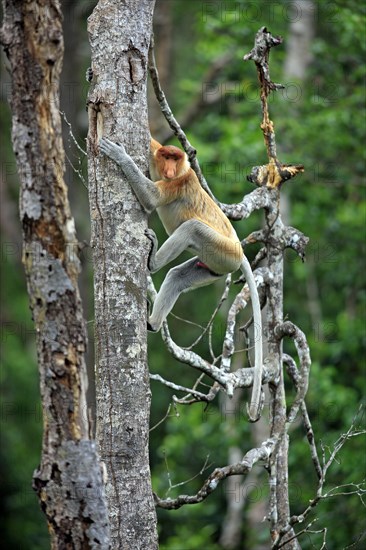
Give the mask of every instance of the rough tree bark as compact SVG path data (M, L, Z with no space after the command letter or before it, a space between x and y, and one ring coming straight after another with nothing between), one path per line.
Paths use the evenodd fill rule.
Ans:
M92 56L93 77L88 101L89 123L88 146L89 193L92 225L92 246L94 250L95 320L96 361L97 437L107 476L106 491L109 505L112 547L122 549L157 549L156 515L151 486L148 451L150 396L147 360L146 329L146 272L148 244L144 231L147 226L147 219L116 163L98 155L98 142L102 135L123 144L142 170L147 170L149 137L146 90L148 52L152 27L154 0L129 0L121 1L105 0L99 2L88 22Z
M23 231L23 258L31 307L37 335L37 349L43 410L44 428L41 464L34 475L34 485L47 518L53 548L109 548L108 521L100 468L95 443L89 439L88 419L85 404L86 378L84 355L86 344L85 329L77 281L79 269L74 223L70 211L64 179L64 157L59 110L59 79L63 54L62 18L58 0L34 1L3 0L5 16L1 39L10 62L12 78L11 106L13 114L12 139L21 184L20 193L20 214Z

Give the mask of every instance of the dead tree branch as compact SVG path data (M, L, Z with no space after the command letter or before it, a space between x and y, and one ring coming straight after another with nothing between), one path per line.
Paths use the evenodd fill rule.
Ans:
M287 421L289 424L293 422L304 399L308 388L309 375L311 363L310 352L308 344L304 333L291 322L287 321L280 326L276 327L275 333L279 338L283 338L284 336L288 336L294 341L300 362L300 368L298 372L297 384L296 385L297 393L294 401L287 416Z
M323 491L328 471L337 457L342 448L351 438L366 434L366 430L357 428L357 423L363 412L363 405L359 410L346 433L342 434L334 444L328 460L325 456L325 450L323 447L323 464L321 468L321 476L319 480L316 495L305 509L302 514L297 515L290 518L286 526L283 527L274 541L272 548L273 550L281 548L284 544L283 539L289 532L293 532L294 525L303 523L309 515L320 502L328 498L339 496L357 495L364 507L366 506L364 500L366 493L366 482L364 481L358 484L350 483L331 488L325 494ZM296 538L302 534L307 533L313 521L307 527L295 535ZM291 535L291 540L294 538Z
M308 413L305 401L303 399L300 406L303 422L304 427L306 431L306 435L308 440L311 452L311 456L318 479L321 479L322 471L319 459L315 441L315 437L311 422ZM300 376L298 372L297 366L293 358L286 354L283 354L283 359L288 374L293 381L295 386L296 391L300 380Z
M191 496L187 495L181 495L175 499L161 499L154 493L155 502L157 506L166 509L177 509L186 504L195 504L203 501L214 491L223 480L232 475L245 475L249 473L257 462L262 461L267 462L273 451L276 441L272 439L268 439L262 443L260 447L252 449L246 453L240 462L220 468L216 468L205 481L201 488L196 494Z

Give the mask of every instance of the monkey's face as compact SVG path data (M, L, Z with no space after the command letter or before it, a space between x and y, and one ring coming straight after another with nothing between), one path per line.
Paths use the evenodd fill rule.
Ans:
M174 146L164 146L159 149L156 154L156 161L157 167L161 177L164 179L169 180L179 177L181 171L184 163L184 153L178 148Z

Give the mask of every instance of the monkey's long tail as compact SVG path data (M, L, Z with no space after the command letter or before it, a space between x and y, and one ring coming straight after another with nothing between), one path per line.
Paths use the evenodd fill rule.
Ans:
M252 422L258 421L259 416L259 410L261 398L262 372L263 361L262 350L262 323L260 302L257 289L252 271L248 260L244 254L244 257L241 265L241 269L244 274L249 287L251 297L254 323L255 353L255 363L253 377L253 384L252 395L249 410L249 417Z

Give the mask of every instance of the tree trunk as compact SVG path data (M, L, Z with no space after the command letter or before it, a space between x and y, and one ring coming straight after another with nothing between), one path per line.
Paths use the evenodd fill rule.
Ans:
M311 50L311 46L314 35L314 25L317 7L312 0L299 0L292 6L292 13L291 22L289 26L289 35L287 40L286 55L284 66L284 75L288 78L298 79L301 83L305 78L307 69L313 58Z
M107 476L106 489L110 515L112 545L114 549L157 549L156 515L151 485L148 450L150 395L147 360L146 304L146 269L149 247L144 231L147 226L147 218L119 168L113 161L98 155L98 142L102 135L123 144L142 170L146 171L148 164L149 137L146 90L148 48L150 41L154 0L127 0L119 2L105 0L97 5L88 22L92 56L93 79L88 100L89 120L88 148L89 158L89 192L92 226L92 244L94 255L96 371L97 437Z
M289 36L287 42L287 50L284 67L286 82L291 78L300 81L305 79L306 70L312 58L310 49L313 36L314 4L309 0L299 0L293 7L293 17L289 26ZM271 271L274 275L274 280L269 290L268 311L269 335L268 350L282 367L282 341L280 344L274 337L274 328L283 322L283 253L279 254L275 243L271 242L268 247L268 264ZM289 437L286 432L281 439L275 458L271 465L271 471L272 479L277 478L276 488L272 484L271 503L271 509L276 506L276 519L272 520L272 534L276 533L287 524L290 514L289 500L288 457ZM281 369L281 377L278 385L271 388L272 402L272 430L271 435L282 432L286 416L286 399L282 368ZM277 227L281 227L282 221L289 223L290 205L288 195L282 192L281 197L281 212L272 231L276 234ZM285 541L295 536L292 529L283 539L284 549L289 550L296 550L300 548L300 543L296 538L286 544ZM296 116L295 111L298 105L293 104L292 117ZM267 217L267 224L270 228L272 222Z
M282 350L282 341L276 337L275 329L283 323L283 273L284 267L283 252L278 245L283 228L283 224L279 210L280 198L279 193L276 189L273 193L273 211L266 213L266 227L271 228L267 244L268 267L273 277L272 282L268 287L267 332L268 353L274 363L280 366L280 375L278 383L269 385L271 395L270 404L271 428L271 437L276 437L282 433L276 451L270 460L270 501L271 535L274 540L281 529L287 526L290 517L288 467L288 454L289 438L285 429L286 417L286 397L284 384ZM298 550L300 546L296 538L284 545L284 550ZM284 537L284 541L292 538L294 534L292 530Z
M298 0L292 8L293 12L289 29L284 67L284 73L285 81L291 84L291 80L295 79L298 86L303 86L306 80L308 68L313 59L311 49L315 33L315 24L317 13L317 6L312 0ZM307 276L306 281L307 299L307 307L311 320L311 324L314 331L321 340L324 338L323 329L323 319L319 287L317 280L313 254L310 254L307 259ZM295 118L299 119L301 115L301 107L303 95L299 93L300 99L288 107L289 115L288 119L291 120ZM287 217L284 217L284 222L289 223L290 206L288 194L282 196L282 208L285 202ZM287 144L286 148L289 158L293 153L291 145ZM297 17L300 12L302 17Z
M74 223L70 211L64 179L64 158L59 111L59 79L63 54L62 18L58 0L20 2L16 0L4 0L5 17L1 38L11 65L12 87L11 105L13 114L12 139L21 183L20 196L20 214L23 231L23 254L29 297L37 334L37 348L43 409L44 428L41 465L34 475L34 485L47 518L53 548L109 548L107 512L95 443L89 439L88 415L85 405L86 377L84 356L86 345L85 329L77 281L79 269Z

